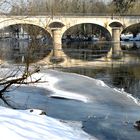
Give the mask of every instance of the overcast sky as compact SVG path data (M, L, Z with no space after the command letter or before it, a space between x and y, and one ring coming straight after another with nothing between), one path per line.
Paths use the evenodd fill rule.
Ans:
M12 9L13 6L17 6L20 7L23 2L26 4L30 3L29 2L29 0L1 0L0 3L0 12L7 13L9 13Z

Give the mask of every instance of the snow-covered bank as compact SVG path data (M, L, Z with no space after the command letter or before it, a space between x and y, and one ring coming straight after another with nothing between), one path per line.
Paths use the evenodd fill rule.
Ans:
M37 110L34 110L32 114L29 110L14 110L2 107L0 107L0 139L3 140L48 140L96 140L96 138L91 137L79 128L76 123L73 123L72 127L68 124L59 120L54 119L46 116L45 115L41 115L37 114L41 111Z

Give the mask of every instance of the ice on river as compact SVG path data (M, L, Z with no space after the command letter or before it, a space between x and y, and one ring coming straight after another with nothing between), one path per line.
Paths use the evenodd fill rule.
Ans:
M122 91L117 90L108 86L102 81L84 76L79 75L70 73L66 73L47 69L43 69L41 72L33 75L32 79L36 79L41 78L43 82L32 85L28 86L23 86L6 94L9 96L11 101L21 106L26 105L23 107L30 108L36 108L41 109L46 111L49 116L64 120L78 121L82 122L82 128L88 133L94 136L98 139L105 140L119 139L122 140L132 140L135 136L135 140L139 140L140 134L133 126L133 124L135 121L140 119L140 108L138 100L129 94Z

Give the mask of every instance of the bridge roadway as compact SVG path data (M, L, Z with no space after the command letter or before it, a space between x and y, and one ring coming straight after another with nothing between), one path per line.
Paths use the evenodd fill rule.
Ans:
M102 15L97 16L87 15L81 16L83 15L77 15L73 16L69 15L60 15L54 16L50 15L36 16L15 16L1 15L0 18L0 29L2 29L5 27L16 24L26 24L35 25L44 29L48 31L52 37L53 39L53 44L54 50L53 54L55 58L60 57L61 53L57 50L62 50L62 37L65 32L66 31L71 27L80 24L85 23L89 23L98 25L106 29L106 30L110 35L112 37L112 41L115 42L113 47L112 48L112 56L115 57L119 57L117 56L121 55L121 50L119 40L120 42L120 33L126 28L132 25L140 23L140 15L130 15L120 16L106 15L102 16Z

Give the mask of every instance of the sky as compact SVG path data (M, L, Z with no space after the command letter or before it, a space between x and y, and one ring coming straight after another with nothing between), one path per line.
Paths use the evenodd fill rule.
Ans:
M29 2L29 0L1 0L0 3L0 12L5 13L9 13L12 9L13 6L17 6L20 7L23 2L26 4L30 3Z

